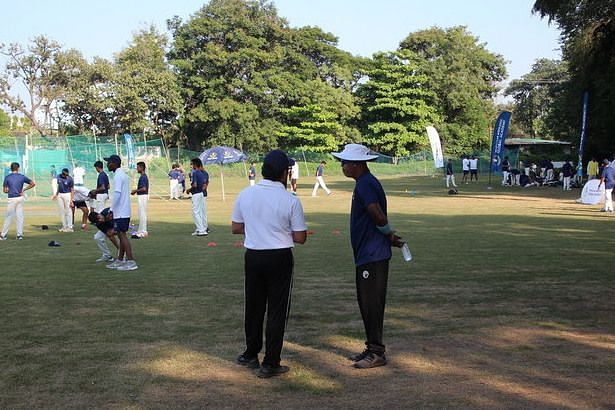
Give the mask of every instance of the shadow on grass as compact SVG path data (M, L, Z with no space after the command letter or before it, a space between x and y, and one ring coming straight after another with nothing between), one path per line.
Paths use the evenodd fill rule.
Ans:
M574 216L454 215L390 213L400 233L407 235L416 260L407 265L396 252L391 264L385 334L390 363L386 367L365 371L353 370L345 356L363 349L363 330L354 294L354 270L348 241L347 214L320 211L311 215L309 242L295 250L295 288L283 360L292 366L291 374L275 380L258 380L252 372L234 365L234 357L243 350L243 250L236 247L240 237L231 235L229 225L212 224L210 237L191 238L192 223L152 222L150 238L132 242L140 269L133 272L110 271L92 262L98 255L89 232L66 236L60 249L45 246L58 233L38 232L22 244L12 241L3 242L0 252L4 266L0 290L0 325L3 374L0 378L0 407L44 408L75 407L257 407L316 408L421 407L610 407L615 345L613 326L615 276L609 268L613 236L604 228L602 218L591 220Z

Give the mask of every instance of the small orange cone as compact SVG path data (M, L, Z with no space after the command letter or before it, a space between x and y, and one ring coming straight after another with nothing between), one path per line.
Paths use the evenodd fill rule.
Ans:
M209 242L207 246L210 247L215 247L218 245L214 242Z

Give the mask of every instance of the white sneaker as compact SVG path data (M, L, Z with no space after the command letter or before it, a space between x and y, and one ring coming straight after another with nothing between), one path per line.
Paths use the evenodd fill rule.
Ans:
M122 271L130 271L138 269L138 266L134 260L126 260L122 265L116 268L117 270Z
M115 260L116 259L111 256L103 255L95 261L96 263L105 262L114 262Z
M209 234L205 231L206 232L203 232L196 231L191 234L193 236L206 236Z
M117 269L124 264L125 261L117 259L116 260L106 265L106 268L111 269Z
M4 236L0 235L0 241L4 241L7 240L7 236Z

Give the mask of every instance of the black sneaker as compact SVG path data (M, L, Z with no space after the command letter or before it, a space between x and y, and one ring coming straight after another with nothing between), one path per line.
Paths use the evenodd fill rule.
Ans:
M289 371L289 367L287 366L275 366L263 365L265 366L261 367L259 371L257 376L260 378L269 378L283 374Z
M241 354L241 355L237 357L236 362L238 364L246 367L252 369L257 369L261 366L259 362L258 357L254 357L250 358L245 356L245 354Z
M369 353L369 352L366 348L363 352L349 356L348 359L354 362L357 362L364 359Z
M354 363L353 367L360 369L365 369L383 366L387 364L386 358L384 354L380 355L373 353L368 353L363 359Z

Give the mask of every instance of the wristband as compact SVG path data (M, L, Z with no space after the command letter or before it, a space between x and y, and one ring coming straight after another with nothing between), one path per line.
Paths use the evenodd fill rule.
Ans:
M387 223L386 225L382 226L376 226L379 231L384 235L388 235L395 232L389 224Z

